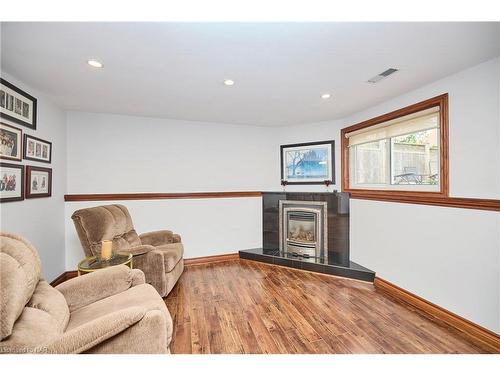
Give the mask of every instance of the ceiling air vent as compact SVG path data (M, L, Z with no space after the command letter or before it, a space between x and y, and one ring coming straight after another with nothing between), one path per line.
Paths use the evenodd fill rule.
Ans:
M389 68L383 72L371 78L366 82L371 83L376 83L394 73L398 71L398 69L393 68Z

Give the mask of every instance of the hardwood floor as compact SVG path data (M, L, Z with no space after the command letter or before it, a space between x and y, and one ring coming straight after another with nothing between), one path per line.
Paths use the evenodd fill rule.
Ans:
M458 331L438 324L406 305L376 290L372 284L243 260L234 260L219 263L188 266L175 288L165 300L174 322L174 332L171 347L172 353L486 353L488 349L471 342Z

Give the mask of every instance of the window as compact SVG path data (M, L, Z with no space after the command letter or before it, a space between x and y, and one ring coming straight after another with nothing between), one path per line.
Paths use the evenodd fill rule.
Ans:
M428 100L350 127L342 130L343 155L342 153L343 190L355 193L367 192L371 194L388 194L404 194L419 192L432 195L447 196L448 174L447 157L448 153L447 136L447 94Z

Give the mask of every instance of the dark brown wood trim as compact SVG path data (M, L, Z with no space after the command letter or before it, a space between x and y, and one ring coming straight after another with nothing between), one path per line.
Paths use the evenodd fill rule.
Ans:
M259 197L262 195L260 191L237 191L233 192L203 192L181 193L120 193L98 194L68 194L63 197L66 202L77 201L109 201L132 200L147 200L170 199L196 199L219 198L230 198L253 197Z
M23 151L22 155L23 159L28 160L34 161L38 162L51 164L52 160L52 142L33 136L29 134L24 134L24 140ZM40 158L32 157L28 156L28 140L31 139L39 142L41 143L45 143L49 145L50 146L49 153L49 158L50 159L46 160Z
M500 335L497 334L445 309L422 298L379 277L375 277L374 284L376 288L400 300L413 306L432 318L460 331L464 333L471 338L485 344L495 352L500 353Z
M228 254L224 254L211 256L199 257L194 258L184 259L184 264L188 266L193 265L221 262L225 261L229 261L239 259L239 254L237 253L230 253Z
M395 196L389 193L383 194L373 194L366 193L360 194L354 191L351 195L352 199L372 200L379 201L425 205L449 207L471 209L493 211L500 211L500 199L457 198L453 197L427 197L413 196L409 194L405 196Z
M25 183L24 185L25 177L25 166L23 165L0 162L0 170L2 167L7 168L19 169L20 171L20 177L21 175L20 181L18 181L20 188L20 196L18 197L0 198L0 203L6 202L21 201L25 199Z
M13 129L14 132L19 132L19 143L17 146L19 157L8 156L0 154L0 159L3 159L12 161L21 162L23 158L23 133L22 129L13 126L2 122L0 122L0 127L8 128Z
M348 127L341 130L341 167L342 177L341 181L342 191L355 193L359 199L364 195L370 196L372 200L376 196L383 197L389 195L393 197L405 197L411 194L416 200L419 196L423 201L428 197L448 197L449 193L449 152L448 109L448 95L447 93L397 110L359 123ZM440 126L441 130L440 145L440 192L424 192L394 190L388 191L368 189L351 189L349 186L349 158L348 141L345 135L350 132L366 128L384 122L388 121L436 106L440 106Z
M25 179L25 199L43 198L52 196L52 168L40 167L36 166L26 165L25 174L26 174ZM48 182L47 180L48 188L48 192L41 194L33 194L31 191L32 186L31 185L31 177L32 171L47 172L48 174Z
M63 273L51 282L50 285L54 287L66 281L75 277L77 277L78 274L76 270L72 271L67 271Z
M393 202L451 207L483 210L496 211L500 211L500 199L459 198L435 196L431 194L423 198L418 193L412 192L405 192L404 196L394 195L392 191L382 191L375 194L368 192L359 193L358 191L351 190L351 199L358 199L373 200ZM141 200L172 199L230 198L253 197L260 197L263 193L256 191L246 191L244 192L222 192L178 193L138 193L116 194L91 194L65 195L65 201L69 202L76 201Z

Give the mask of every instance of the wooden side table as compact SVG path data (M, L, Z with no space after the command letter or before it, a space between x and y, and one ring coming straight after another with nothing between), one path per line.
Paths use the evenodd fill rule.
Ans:
M121 265L125 265L133 269L133 257L131 253L123 252L119 252L114 254L112 258L108 260L100 260L95 256L88 257L81 261L78 265L78 276L112 266Z

